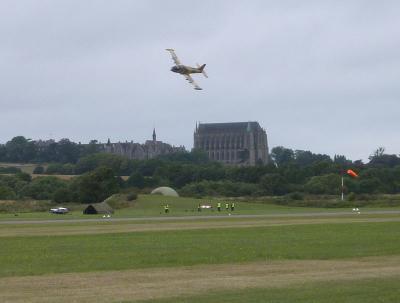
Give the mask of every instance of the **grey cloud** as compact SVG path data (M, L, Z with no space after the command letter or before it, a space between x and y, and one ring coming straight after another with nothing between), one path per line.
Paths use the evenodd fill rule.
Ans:
M191 148L195 121L212 122L257 120L267 129L271 146L279 145L329 154L340 153L355 159L366 158L378 146L385 146L389 152L399 153L400 145L397 141L400 91L397 84L400 74L399 36L400 26L398 19L400 5L395 1L369 2L363 1L247 1L211 1L193 2L171 1L37 1L1 1L0 6L0 141L4 142L19 134L34 138L49 136L64 137L85 142L91 139L134 140L140 142L150 137L152 128L156 126L160 140ZM195 92L180 76L170 73L171 62L165 47L174 47L182 61L187 64L206 63L210 79L196 78L205 91Z

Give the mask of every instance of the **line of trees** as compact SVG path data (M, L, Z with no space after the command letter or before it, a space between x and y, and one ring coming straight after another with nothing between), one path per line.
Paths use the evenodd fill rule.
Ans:
M235 167L209 161L206 154L198 150L177 153L149 160L132 160L112 154L98 153L95 140L85 147L65 140L57 141L52 148L59 152L51 153L55 160L47 166L46 171L43 167L37 171L49 174L87 175L96 171L100 168L111 170L110 176L130 176L126 182L114 177L120 187L112 187L111 192L127 187L133 187L143 191L158 186L172 186L184 195L193 196L219 195L224 196L247 196L285 195L293 193L320 194L336 195L340 193L341 176L349 168L356 170L360 176L357 180L346 176L345 185L345 190L356 194L395 193L400 193L400 157L396 155L386 154L384 148L379 148L370 155L369 162L364 164L361 160L352 161L341 155L337 155L332 158L328 155L322 154L316 154L309 151L289 149L281 146L275 147L271 150L272 163L265 165L260 165L253 167ZM18 159L30 153L21 146L31 146L31 141L17 137L4 145L0 155L0 161L4 161L1 154L10 160L10 149L15 152L14 159ZM76 193L76 181L72 180L71 191ZM84 199L82 194L76 200L81 201L89 201L89 195ZM18 197L19 192L12 189ZM5 193L11 189L3 189ZM33 179L32 183L39 182ZM35 157L40 157L38 152ZM107 184L111 187L112 182Z
M60 178L49 176L41 177L32 179L30 175L25 173L18 173L14 175L0 175L0 200L30 199L41 200L51 200L58 203L71 202L91 203L100 202L113 194L117 193L123 189L125 184L121 178L115 176L111 168L104 167L100 167L92 171L84 174L70 180L61 180Z
M75 163L82 157L86 155L96 153L100 151L100 146L96 140L92 140L89 144L82 144L73 142L68 139L62 139L57 142L53 140L45 141L34 141L21 136L17 136L3 145L0 145L0 162L34 163L47 163L51 162L62 163Z

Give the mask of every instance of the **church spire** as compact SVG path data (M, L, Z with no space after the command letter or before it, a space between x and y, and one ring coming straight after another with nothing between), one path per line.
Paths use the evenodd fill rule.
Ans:
M152 133L153 142L156 142L156 135L155 128L153 128L153 135Z

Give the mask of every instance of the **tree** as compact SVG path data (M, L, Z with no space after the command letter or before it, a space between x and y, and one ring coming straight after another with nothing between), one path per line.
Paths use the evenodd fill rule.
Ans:
M336 155L335 153L333 162L336 164L338 164L344 166L348 166L352 165L352 161L347 159L344 155Z
M43 146L38 154L37 158L39 162L56 162L59 160L58 155L59 151L58 150L58 143L54 142L55 141L52 141L48 142Z
M5 145L0 145L0 162L3 162L7 161L7 149Z
M212 180L216 181L219 180L226 179L226 176L227 168L222 165L221 163L215 162L210 162L210 163L203 165L194 167L195 169L193 180L197 181L206 180Z
M46 174L61 174L62 168L62 164L60 163L52 163L48 165L46 170Z
M330 173L333 173L335 169L335 167L333 166L331 161L315 161L311 166L313 176L314 175L322 175Z
M208 156L206 152L202 150L198 149L192 149L192 151L191 152L183 151L175 152L170 154L162 155L159 156L158 159L166 161L177 162L181 162L197 164L203 164L209 162Z
M89 155L94 154L100 152L100 146L97 140L91 140L88 145L86 145L83 149L83 155Z
M42 166L36 166L33 171L33 174L43 174L44 172L44 167Z
M328 175L319 176L315 176L310 179L305 185L305 190L310 193L315 194L339 194L341 190L341 177L337 174L326 174Z
M94 170L99 167L107 167L111 169L115 172L119 172L122 162L126 159L120 156L112 154L104 153L94 154L90 155L80 158L76 165L76 173L80 174L88 172Z
M369 160L370 160L375 157L382 157L380 156L384 155L385 149L384 147L378 147L373 153L373 154L369 156Z
M397 191L397 187L398 177L395 169L389 168L379 167L379 168L375 167L373 168L369 168L364 170L360 172L360 191L364 193L394 193Z
M72 142L68 139L64 138L65 139L62 139L58 142L57 147L59 157L58 158L58 162L65 163L75 163L78 161L80 153L80 149L77 143Z
M78 200L82 203L93 203L100 202L104 200L113 194L119 192L120 188L119 183L112 169L105 167L99 167L93 171L86 173L83 175L74 179L71 187L73 191L75 191L78 197Z
M16 162L21 162L23 163L31 161L36 158L37 149L36 145L31 140L26 138L22 136L18 136L7 142L6 145L7 156L6 157L7 161Z
M288 182L280 175L276 173L271 173L263 176L260 181L260 186L261 188L266 194L271 195L282 195L287 193L288 191Z
M383 192L383 185L378 178L374 177L371 178L363 179L362 179L359 184L359 189L361 193L365 193L370 194Z
M65 187L57 189L55 192L54 192L52 200L57 203L64 203L73 201L73 193L69 188Z
M276 164L279 167L283 165L288 164L294 161L295 157L294 156L294 151L291 149L285 148L281 146L277 146L277 147L272 148L271 152L271 156L273 160Z
M145 184L145 180L143 175L141 173L137 172L135 172L128 178L127 182L126 182L128 186L136 187L142 189L140 188L144 188Z
M45 176L47 177L39 177L34 179L22 189L22 196L29 197L38 200L49 200L53 198L55 192L59 189L67 187L67 182L54 177Z
M158 168L165 166L165 162L158 159L151 159L149 160L140 162L137 169L143 176L153 176Z
M31 182L32 178L30 174L23 172L19 172L15 174L15 177L19 180L27 182Z
M382 154L382 155L370 157L370 161L368 164L369 167L394 167L398 165L400 165L400 157L394 154L390 155L391 154Z
M15 193L12 189L13 188L7 187L9 186L0 185L0 200L11 200L16 198L16 194Z
M313 164L316 162L332 162L332 161L329 155L321 154L315 154L310 151L299 150L295 150L295 162L300 166L308 166Z

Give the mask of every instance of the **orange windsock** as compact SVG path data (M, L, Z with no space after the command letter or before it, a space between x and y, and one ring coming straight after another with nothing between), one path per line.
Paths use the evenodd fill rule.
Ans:
M352 170L350 169L348 169L347 172L347 174L351 176L356 178L357 176L358 178L358 174Z

